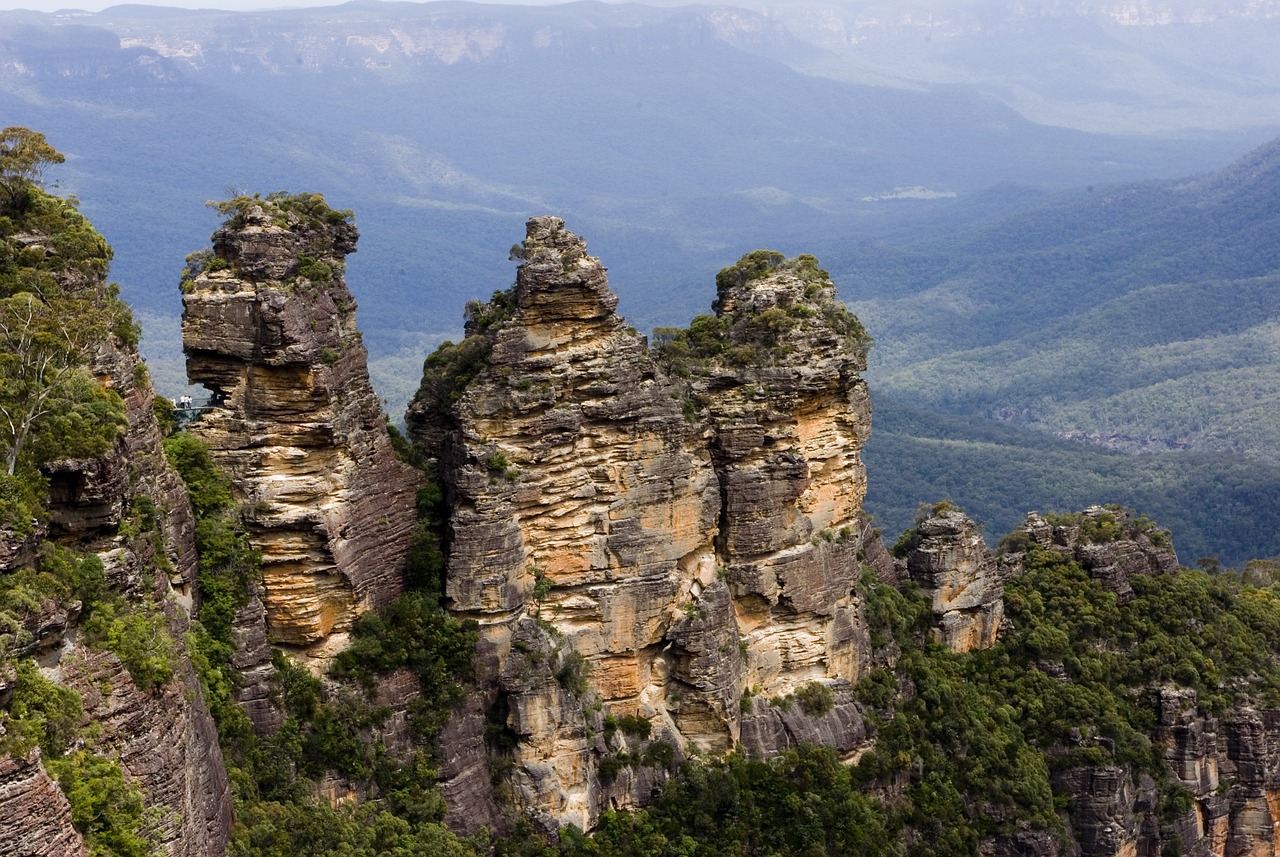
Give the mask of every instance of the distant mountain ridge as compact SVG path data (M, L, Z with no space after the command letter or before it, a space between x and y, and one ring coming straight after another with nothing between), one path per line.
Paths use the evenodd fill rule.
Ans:
M660 8L592 3L533 8L458 3L398 4L368 2L323 9L231 13L124 6L96 14L0 13L0 109L11 122L41 129L71 156L65 180L117 249L115 275L152 330L174 330L153 349L176 351L176 278L184 255L204 243L213 221L199 205L243 190L318 189L358 213L366 248L350 264L377 378L407 387L412 373L382 360L417 362L423 349L453 333L459 304L506 284L511 272L495 253L514 223L549 209L569 213L612 260L625 312L641 328L687 319L710 299L699 284L752 246L799 252L836 237L873 232L903 215L893 202L864 202L906 186L966 196L1003 180L1051 187L1191 173L1244 148L1240 141L1107 137L1035 125L979 90L949 84L909 89L861 85L798 73L789 67L827 55L791 34L778 19L732 7ZM152 360L163 385L167 361Z

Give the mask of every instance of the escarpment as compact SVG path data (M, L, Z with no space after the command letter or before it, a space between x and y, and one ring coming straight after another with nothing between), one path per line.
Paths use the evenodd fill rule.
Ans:
M379 402L367 378L367 355L355 325L355 302L343 279L346 255L354 251L358 232L345 216L328 208L318 196L276 196L233 200L227 207L228 223L214 234L212 250L191 256L184 286L183 335L189 378L210 390L209 407L190 428L232 480L255 546L262 554L262 600L242 610L240 635L258 652L236 665L251 670L271 655L266 640L324 662L341 648L358 614L388 604L405 589L404 562L413 522L417 473L394 457Z
M843 688L867 669L866 631L854 589L862 573L866 530L859 516L866 479L857 453L869 431L869 405L859 373L865 366L866 338L812 259L752 258L722 278L717 317L705 317L655 351L617 315L603 267L557 217L530 220L514 289L467 309L467 339L433 354L407 420L410 432L436 460L451 506L447 602L453 612L479 621L492 688L486 700L491 716L511 737L509 761L517 806L588 829L604 804L630 805L687 750L726 751L748 734L760 753L817 735L851 751L862 738L860 709ZM777 722L766 702L816 682L834 684L838 715L818 728ZM621 717L637 725L631 738L614 726Z
M20 254L4 254L6 348L18 359L38 356L61 369L43 393L58 404L50 421L35 422L21 450L9 435L15 473L4 478L7 495L0 583L0 782L0 854L67 855L102 846L98 834L142 841L158 853L190 856L223 853L231 827L231 798L215 730L184 644L196 574L193 513L182 482L166 461L151 382L136 349L137 328L105 279L109 248L72 206L31 187L25 208L5 218L35 224L0 245L19 244ZM34 483L36 468L43 480L42 510L33 513L11 503ZM56 352L40 339L14 340L15 321L37 335L56 329L65 343ZM42 285L40 297L9 292L16 265L18 276ZM109 795L95 816L83 803L85 792ZM4 407L11 414L23 405L8 392ZM47 380L30 374L22 380L37 386Z

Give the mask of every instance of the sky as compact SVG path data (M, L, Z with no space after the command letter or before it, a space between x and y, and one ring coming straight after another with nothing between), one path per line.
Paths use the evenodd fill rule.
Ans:
M270 0L164 0L164 2L148 2L131 4L174 8L235 10L240 11L285 8L308 8L337 5L349 0L279 0L275 3ZM95 12L117 5L122 5L123 0L0 0L0 11L21 9L45 12L52 12L73 10ZM472 2L489 2L516 5L555 5L569 0L472 0Z
M154 2L135 4L188 9L200 8L245 11L278 8L305 8L338 5L349 0L280 0L276 2L269 0L166 0L162 2ZM117 5L121 5L122 0L0 0L0 10L24 9L45 12L72 10L95 12ZM568 0L472 0L476 2L490 2L520 5L551 5Z

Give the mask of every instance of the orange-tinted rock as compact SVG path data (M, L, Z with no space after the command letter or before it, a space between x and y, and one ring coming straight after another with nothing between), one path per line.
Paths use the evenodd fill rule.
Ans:
M607 799L631 806L641 785L665 777L632 771L603 783L596 768L614 750L590 739L598 712L641 717L676 747L722 752L740 740L743 692L750 686L766 696L784 695L813 680L857 679L867 667L866 631L854 589L863 569L865 475L858 452L869 431L869 404L859 373L865 366L865 342L854 331L825 274L801 259L720 291L724 328L749 330L791 307L792 324L773 354L754 362L703 361L690 377L621 320L602 265L558 217L530 219L515 288L487 304L468 306L467 340L434 354L407 419L411 434L437 459L451 507L447 600L452 612L479 621L491 690L484 702L513 735L511 784L518 806L551 825L570 822L589 828ZM860 734L860 711L845 703L837 725L770 724L753 731L752 749L838 735L843 746ZM467 792L483 757L446 765L444 791Z
M367 355L355 325L355 302L343 279L345 256L356 248L356 228L339 216L315 216L313 196L252 202L212 239L215 264L206 263L184 296L183 334L190 379L212 391L212 407L190 430L206 442L219 466L231 476L240 500L246 503L252 543L263 554L263 605L269 639L324 661L335 652L360 612L387 604L403 591L406 550L415 515L416 473L394 457L379 403L368 380Z

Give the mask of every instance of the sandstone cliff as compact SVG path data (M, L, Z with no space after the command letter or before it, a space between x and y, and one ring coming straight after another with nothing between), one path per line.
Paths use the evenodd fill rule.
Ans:
M344 281L345 256L355 250L357 229L316 196L242 198L229 204L230 221L213 236L213 250L193 256L184 288L183 337L190 380L210 390L209 409L189 430L205 442L244 504L253 543L262 553L262 598L241 612L239 669L261 673L271 656L266 641L316 659L317 670L340 648L359 613L387 604L404 590L404 559L413 523L417 473L394 458L379 402L368 380L365 349L355 325L355 302Z
M452 612L479 621L491 688L484 705L511 736L510 777L516 806L556 822L590 828L605 802L624 806L644 797L653 776L689 749L725 751L749 733L758 753L818 736L850 751L862 738L860 711L844 689L866 666L865 630L855 594L867 532L859 516L866 479L857 453L870 428L864 382L866 341L812 258L789 262L773 255L725 276L714 317L703 317L681 346L656 352L620 318L602 266L557 217L530 220L514 290L468 308L468 339L429 358L423 387L407 415L410 432L436 460L451 506L447 599ZM783 697L813 682L833 683L834 720L810 727L742 702L744 696ZM483 760L457 761L444 788L463 789ZM611 727L621 719L636 726L630 740Z

